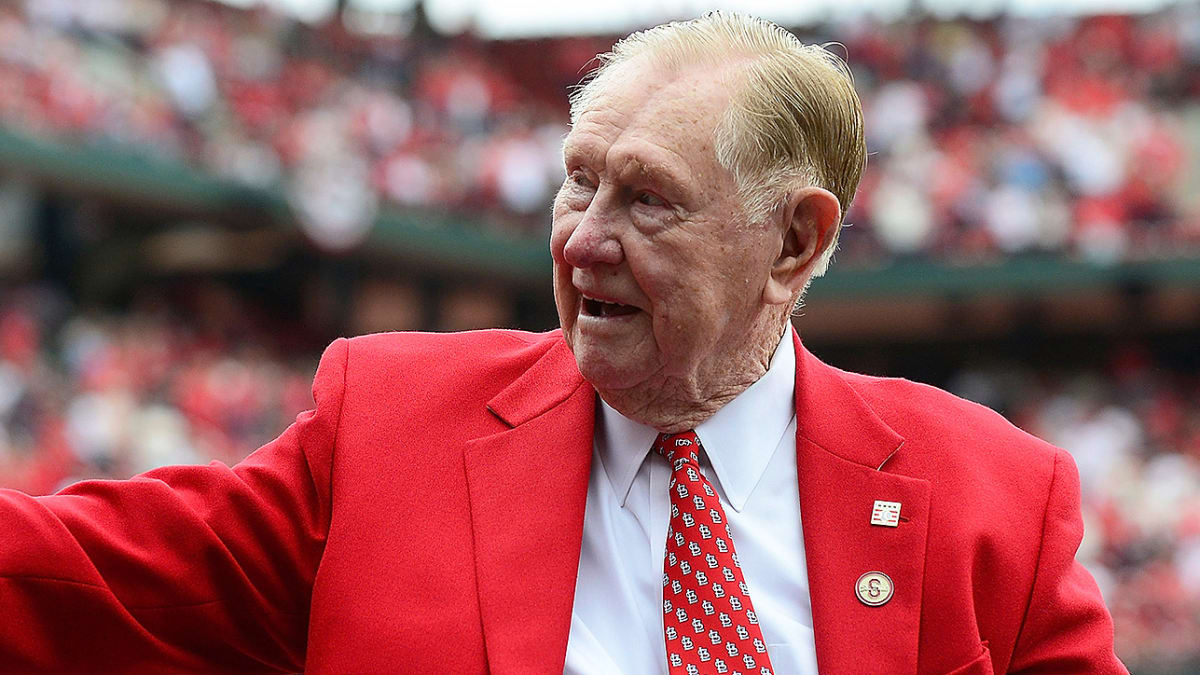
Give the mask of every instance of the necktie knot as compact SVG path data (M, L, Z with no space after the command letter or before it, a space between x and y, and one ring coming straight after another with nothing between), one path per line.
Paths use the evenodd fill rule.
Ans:
M668 461L677 470L682 466L681 462L694 464L698 466L698 450L700 446L699 440L693 429L673 434L660 433L655 441L654 450Z

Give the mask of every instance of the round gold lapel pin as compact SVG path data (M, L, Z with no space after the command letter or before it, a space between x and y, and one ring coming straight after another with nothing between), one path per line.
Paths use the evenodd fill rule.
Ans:
M889 576L879 571L871 571L861 575L855 583L855 591L859 600L866 605L874 607L884 605L892 598L894 590L893 582Z

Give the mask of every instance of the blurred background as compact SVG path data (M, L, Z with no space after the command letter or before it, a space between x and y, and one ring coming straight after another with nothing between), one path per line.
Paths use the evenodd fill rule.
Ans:
M124 477L165 463L236 462L311 405L310 380L320 350L335 336L385 330L452 330L497 326L544 330L556 325L549 281L549 201L563 177L558 146L567 129L566 94L595 54L632 29L700 13L698 3L609 0L596 9L556 3L384 0L0 0L0 485L42 494L84 477ZM1118 652L1136 673L1200 673L1200 9L1195 3L1145 0L1091 2L850 0L792 3L757 1L721 5L760 13L848 57L866 110L870 161L832 271L815 283L797 325L810 350L844 368L929 382L996 409L1019 426L1071 451L1081 470L1087 534L1080 556L1096 577L1116 620Z

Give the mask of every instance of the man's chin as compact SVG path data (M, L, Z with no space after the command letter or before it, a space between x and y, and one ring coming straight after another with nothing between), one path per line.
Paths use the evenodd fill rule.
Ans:
M646 379L650 369L644 367L630 359L607 353L597 353L596 348L590 348L586 345L576 345L574 352L577 366L584 378L596 389L602 391L616 391L628 389L636 386Z

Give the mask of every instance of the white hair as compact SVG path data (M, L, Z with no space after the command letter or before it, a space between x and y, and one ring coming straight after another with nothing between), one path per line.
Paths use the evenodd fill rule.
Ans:
M762 220L780 206L793 188L812 185L827 189L838 198L843 218L860 181L866 158L862 110L848 66L837 56L818 45L806 45L784 28L765 20L740 14L714 11L690 21L669 23L631 34L597 57L599 64L570 98L572 124L584 110L591 109L621 65L648 58L657 66L673 69L698 65L726 65L744 58L732 100L716 127L715 148L717 161L734 175L743 206L751 220ZM814 268L814 277L824 273L834 252L841 218Z

